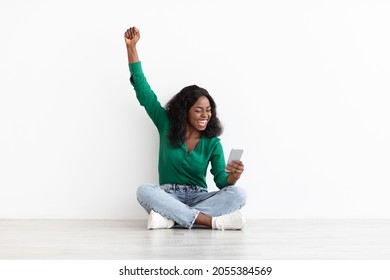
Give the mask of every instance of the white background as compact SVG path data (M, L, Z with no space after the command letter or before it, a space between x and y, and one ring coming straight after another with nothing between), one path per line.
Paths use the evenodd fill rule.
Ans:
M0 218L146 218L146 214L136 201L135 190L142 183L157 182L157 162L158 142L156 130L135 97L130 83L123 34L128 27L137 26L142 33L138 48L146 76L163 105L184 86L196 84L209 90L217 103L219 115L226 129L221 138L227 156L231 148L243 148L246 171L238 184L248 190L249 200L243 211L247 218L390 218L389 190L390 150L390 51L390 4L386 1L303 1L205 1L91 1L1 0L0 9ZM213 180L209 177L210 190L214 190Z

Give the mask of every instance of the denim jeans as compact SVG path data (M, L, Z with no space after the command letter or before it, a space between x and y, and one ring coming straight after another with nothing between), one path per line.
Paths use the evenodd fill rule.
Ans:
M214 217L230 213L240 209L245 205L247 196L245 190L236 186L228 186L218 191L208 192L204 187L171 184L163 185L143 184L137 190L137 200L148 213L152 210L160 214L165 217L174 221L178 224L187 228L191 228L200 212L209 216Z

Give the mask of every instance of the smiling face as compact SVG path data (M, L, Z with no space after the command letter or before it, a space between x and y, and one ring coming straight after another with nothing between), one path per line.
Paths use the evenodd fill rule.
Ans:
M188 111L188 117L187 122L188 126L195 129L199 131L201 131L205 130L210 119L212 115L211 110L211 106L208 98L204 96L201 96Z

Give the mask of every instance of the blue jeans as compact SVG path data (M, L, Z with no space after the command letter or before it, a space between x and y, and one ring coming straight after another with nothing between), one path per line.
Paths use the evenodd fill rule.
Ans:
M148 213L152 210L160 214L165 217L174 221L178 224L187 228L191 228L200 212L211 217L219 216L233 212L240 209L245 205L247 196L245 190L234 186L228 186L218 191L208 192L205 188L197 186L191 186L171 184L163 185L143 184L137 190L137 199L141 205Z

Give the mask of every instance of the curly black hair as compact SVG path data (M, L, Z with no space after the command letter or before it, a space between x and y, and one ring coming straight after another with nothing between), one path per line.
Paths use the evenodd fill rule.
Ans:
M185 138L188 110L192 107L201 96L205 96L209 100L211 108L211 117L207 125L206 129L202 132L202 136L209 138L220 136L223 131L223 127L217 116L216 103L207 90L196 85L192 85L184 88L178 93L172 97L172 98L165 106L170 124L170 128L168 134L168 138L173 146L178 146L185 142Z

